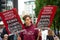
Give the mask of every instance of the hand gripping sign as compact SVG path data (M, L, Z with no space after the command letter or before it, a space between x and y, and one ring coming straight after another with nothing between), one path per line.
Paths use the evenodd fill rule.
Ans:
M5 26L8 33L8 34L12 34L16 32L18 32L22 29L23 25L20 18L16 9L15 7L14 9L10 10L0 13L0 15L3 21Z
M51 25L55 14L56 12L57 7L55 6L47 5L49 6L44 6L41 10L38 16L37 22L36 25L39 29L40 28L44 29L49 27L49 29Z

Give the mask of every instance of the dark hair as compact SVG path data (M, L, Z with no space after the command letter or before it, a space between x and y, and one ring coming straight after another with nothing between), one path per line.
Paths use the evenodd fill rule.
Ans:
M28 15L24 15L26 16L23 16L23 20L25 20L28 16L31 20L31 17Z

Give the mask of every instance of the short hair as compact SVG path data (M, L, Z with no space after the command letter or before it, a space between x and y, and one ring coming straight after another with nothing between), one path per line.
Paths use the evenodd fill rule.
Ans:
M29 17L30 19L32 18L28 15L27 15L23 16L23 18L24 22L26 18Z

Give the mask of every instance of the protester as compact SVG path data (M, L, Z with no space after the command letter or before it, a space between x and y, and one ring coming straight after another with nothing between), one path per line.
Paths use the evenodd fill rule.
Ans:
M1 38L4 40L14 40L14 35L9 36L7 32L6 28L3 23L4 29L3 27L3 32L1 34Z
M52 34L53 32L54 40L59 40L59 37L55 35L54 31L53 30Z
M53 32L50 28L50 30L48 30L48 34L46 40L54 40Z
M0 21L0 40L2 40L1 35L1 34L3 30L3 23L4 22Z
M24 29L20 31L20 37L21 39L19 40L37 40L37 38L40 38L38 40L42 40L41 33L42 32L38 32L40 31L36 28L35 27L32 22L31 17L29 15L25 15L23 18L24 22L25 21L24 25Z
M9 35L5 34L3 40L8 40L8 36Z

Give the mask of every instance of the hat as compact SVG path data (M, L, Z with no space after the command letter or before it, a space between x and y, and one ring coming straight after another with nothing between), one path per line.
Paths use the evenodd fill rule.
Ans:
M0 25L3 25L4 24L3 21L0 21Z

